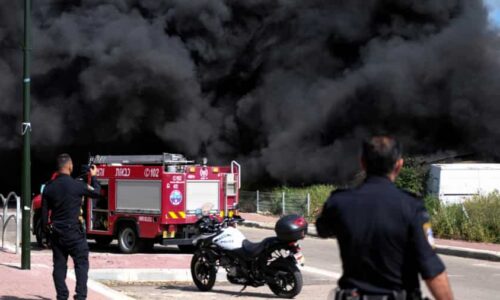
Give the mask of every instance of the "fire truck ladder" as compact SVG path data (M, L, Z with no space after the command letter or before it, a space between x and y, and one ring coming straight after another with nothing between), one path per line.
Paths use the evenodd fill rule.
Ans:
M163 155L99 155L91 156L89 160L90 164L104 164L139 165L174 165L193 164L195 161L187 160L182 154L163 153Z

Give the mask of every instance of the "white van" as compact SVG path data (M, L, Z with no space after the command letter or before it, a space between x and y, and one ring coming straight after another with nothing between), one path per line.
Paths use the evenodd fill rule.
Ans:
M483 194L487 194L500 189L500 164L473 163L473 164L458 163L456 164L435 164L431 165L428 182L428 192L432 195L438 196L441 201L445 203L461 203L465 199L469 198L474 195Z

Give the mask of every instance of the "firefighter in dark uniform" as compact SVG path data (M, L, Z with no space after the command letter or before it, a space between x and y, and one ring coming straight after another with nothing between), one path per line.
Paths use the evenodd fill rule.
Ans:
M71 176L73 169L73 164L71 158L68 154L60 154L57 159L58 175L47 184L43 192L42 199L42 217L43 225L50 234L51 243L53 254L53 278L57 294L57 299L68 299L69 292L65 282L67 271L67 263L68 255L72 257L75 266L76 286L74 299L86 299L87 295L87 284L89 264L88 258L89 250L86 239L85 230L82 225L81 209L83 196L87 196L95 198L99 197L99 193L100 187L95 177L96 173L96 169L93 165L90 170L91 178L91 186L84 182L73 179ZM49 210L51 212L49 225L48 214Z
M397 188L394 183L403 165L400 145L393 137L379 136L363 142L361 164L367 175L366 181L358 187L348 190L340 190L333 192L325 204L316 224L318 235L324 238L336 236L338 242L343 266L343 274L338 283L335 299L367 300L378 299L390 300L421 299L418 273L422 276L434 297L439 300L453 299L444 264L433 249L433 240L429 220L423 201L408 193Z

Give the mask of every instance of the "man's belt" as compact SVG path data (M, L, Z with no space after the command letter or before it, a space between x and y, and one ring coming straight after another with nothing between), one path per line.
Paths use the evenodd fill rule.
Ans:
M73 223L69 224L65 223L61 223L53 222L52 225L55 228L60 230L75 229L79 229L81 228L81 224L79 223Z
M407 300L407 295L405 291L394 291L388 294L371 294L363 293L355 289L337 289L335 293L335 300Z

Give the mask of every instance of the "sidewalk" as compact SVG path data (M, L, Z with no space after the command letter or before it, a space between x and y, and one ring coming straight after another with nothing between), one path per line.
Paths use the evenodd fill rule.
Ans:
M137 254L130 255L107 253L91 252L89 257L90 265L88 288L88 300L118 299L132 299L94 280L146 281L158 279L165 281L177 279L183 281L191 278L188 271L191 255L187 254L171 253ZM0 299L55 299L56 295L52 279L52 255L50 250L39 250L33 249L31 253L31 270L20 270L20 264L21 258L19 254L14 254L0 250ZM75 280L73 270L73 265L71 257L68 261L68 277L66 281L72 298L75 286Z
M31 265L31 270L21 270L20 267L21 256L0 251L0 299L34 299L56 299L56 294L52 279L52 266L48 262L49 256L46 256L48 259L38 259L38 256L32 256L35 258ZM107 296L90 288L90 283L89 281L88 299L102 300L107 299L112 299L111 295ZM66 281L72 298L75 287L75 281L69 275Z
M470 242L455 240L435 239L436 245L436 251L440 254L479 259L494 261L500 261L500 244L495 244ZM241 213L242 218L246 220L244 225L252 227L256 227L270 229L274 229L275 224L279 217L275 216L264 215L253 213ZM308 234L312 236L317 236L316 230L313 224L310 224L308 230Z

